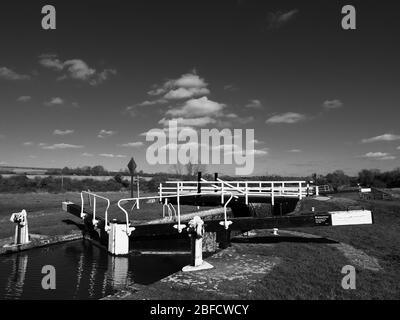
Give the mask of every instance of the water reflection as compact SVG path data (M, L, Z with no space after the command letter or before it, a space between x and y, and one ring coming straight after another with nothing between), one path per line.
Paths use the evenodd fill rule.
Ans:
M12 267L11 271L9 275L5 289L7 295L16 299L20 298L23 292L26 273L28 262L28 256L22 256L16 255L10 259Z
M98 299L122 289L133 283L144 284L149 284L159 280L164 277L179 270L191 260L189 255L168 256L158 255L134 255L126 257L114 257L109 255L103 250L86 241L78 241L36 249L5 256L0 256L0 299ZM43 265L53 265L56 270L56 290L44 290L40 284L45 275L41 273Z
M106 276L112 284L114 290L118 290L122 289L128 285L131 277L129 270L129 257L117 257L109 256L109 265Z

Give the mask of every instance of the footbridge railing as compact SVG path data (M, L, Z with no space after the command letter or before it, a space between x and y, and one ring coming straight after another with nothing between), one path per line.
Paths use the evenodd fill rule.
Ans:
M224 199L223 195L229 192L236 196L245 198L245 203L248 204L250 196L259 197L270 197L273 205L276 197L289 197L302 199L307 196L315 195L319 194L318 186L311 185L305 181L225 181L218 178L216 181L209 181L202 179L199 181L169 181L159 186L159 195L160 201L167 196L176 195L178 192L182 195L197 192L197 194L204 194L204 192L221 192L221 203L224 204Z

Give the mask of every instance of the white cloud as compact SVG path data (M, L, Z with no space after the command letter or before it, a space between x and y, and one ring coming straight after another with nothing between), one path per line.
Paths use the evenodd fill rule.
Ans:
M178 118L167 119L165 118L161 119L158 123L167 126L169 125L169 121L177 121L178 125L178 127L184 126L188 126L201 127L211 124L213 124L217 122L216 120L210 117L189 118L184 118L180 117Z
M26 142L25 143L24 141L23 146L32 146L34 143L30 141Z
M120 154L116 155L112 154L108 154L102 153L104 154L100 154L98 155L102 157L113 158L123 158L127 157L126 155L122 155Z
M6 67L0 67L0 79L11 80L27 80L31 78L29 75L19 74L12 70Z
M226 105L216 102L210 100L206 97L195 99L191 99L185 102L183 106L176 108L171 109L166 113L173 116L194 117L199 117L212 115L217 116L221 115L222 110Z
M205 88L184 88L182 87L177 89L171 90L163 96L165 97L163 98L170 100L187 99L196 96L202 96L207 95L210 93L209 89Z
M396 159L396 157L391 155L391 154L383 152L369 152L364 155L361 157L370 158L368 159L383 160L392 160Z
M139 142L141 141L137 142L132 142L121 144L118 146L125 147L139 147L143 145L143 142Z
M156 96L164 94L163 98L169 100L189 99L189 98L207 95L211 92L207 88L208 84L204 80L194 73L187 73L176 79L169 80L159 87L156 87L147 93L152 96Z
M243 149L237 145L233 144L223 144L225 145L220 145L215 148L211 148L214 149L219 149L223 151L225 155L242 155L246 154L247 156L251 155L256 156L261 156L266 155L268 154L268 150L267 148L259 149L252 149L246 150L248 149Z
M86 153L82 153L82 156L87 157L92 157L93 155L93 154L85 152Z
M117 131L109 130L102 129L97 136L99 138L104 138L109 137L117 133L115 132Z
M67 144L63 143L58 143L60 144L46 145L47 144L41 146L43 147L41 148L50 150L67 149L73 149L84 148L84 146L80 145Z
M151 90L146 93L151 96L155 96L165 93L166 90L163 88L155 88Z
M268 22L267 28L270 29L276 29L280 28L286 24L290 21L297 15L298 11L297 9L294 9L284 13L279 11L274 13L269 13L267 19L267 24Z
M56 135L66 135L73 134L74 132L74 130L68 130L70 129L65 130L61 130L58 129L54 130L53 134Z
M391 133L387 133L382 135L373 137L367 139L363 139L362 142L363 143L369 143L381 141L393 141L400 140L400 135L390 134Z
M30 96L21 96L17 98L16 101L19 102L27 102L31 100L33 98Z
M336 99L334 100L327 100L322 104L323 108L327 110L340 108L344 105L343 104L340 100Z
M260 100L254 99L252 100L250 100L248 104L244 106L247 108L261 108L262 106L262 104Z
M114 75L117 73L115 69L105 69L99 72L95 69L88 66L86 62L80 59L73 59L67 60L63 62L56 55L52 54L48 54L39 56L39 63L43 66L52 70L60 72L64 71L64 74L57 79L62 80L67 78L79 80L87 82L91 85L95 86L103 82L108 79L110 75Z
M39 62L42 66L55 70L61 71L62 70L64 66L62 61L59 60L55 54L45 54L38 57L40 58Z
M296 113L292 112L288 112L286 113L275 115L266 120L266 123L269 124L281 123L292 124L302 121L306 120L307 117L303 114Z
M291 149L289 150L288 151L288 152L297 153L299 153L303 151L299 149Z
M142 102L142 103L137 104L137 106L150 106L159 104L163 104L167 102L167 100L163 99L157 99L159 100L149 101L147 100Z
M50 101L45 102L46 107L47 106L51 106L60 105L64 104L64 100L62 98L58 97L54 97L49 100Z

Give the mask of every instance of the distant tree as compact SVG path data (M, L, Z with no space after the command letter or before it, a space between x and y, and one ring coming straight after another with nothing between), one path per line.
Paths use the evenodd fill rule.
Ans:
M334 190L338 190L338 188L344 186L348 186L350 183L350 177L345 174L342 170L337 170L332 173L327 174L326 177L328 184L332 185L332 186Z
M363 186L372 186L374 181L378 178L380 174L380 170L376 169L372 169L368 170L366 169L364 169L360 171L358 175L358 179L359 183Z
M91 171L94 176L98 176L107 175L108 173L104 168L103 166L99 165L95 166L94 166Z

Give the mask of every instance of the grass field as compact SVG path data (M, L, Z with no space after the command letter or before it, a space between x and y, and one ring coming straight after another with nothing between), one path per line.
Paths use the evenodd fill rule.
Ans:
M281 242L270 248L265 254L277 255L283 259L283 263L279 264L263 281L263 285L258 288L257 298L264 297L268 298L335 299L400 299L400 201L385 201L379 200L359 201L358 194L342 194L332 199L331 203L325 203L326 209L341 210L350 205L358 205L371 210L374 214L374 225L366 226L348 226L332 228L328 227L296 229L299 231L309 233L350 245L377 259L382 269L378 271L369 270L356 265L357 258L350 260L333 245L327 244ZM357 290L343 290L341 286L341 280L344 275L340 272L343 266L348 264L354 265L357 271L356 284ZM313 199L304 206L318 206Z

